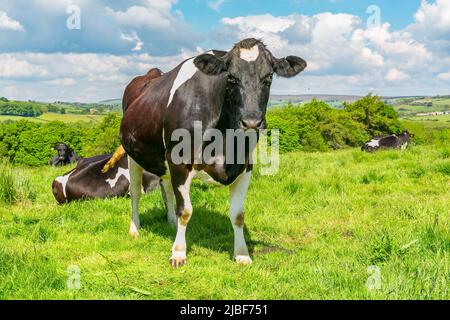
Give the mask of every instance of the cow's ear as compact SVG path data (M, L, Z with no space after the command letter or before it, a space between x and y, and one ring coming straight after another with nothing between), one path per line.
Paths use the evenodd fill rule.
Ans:
M225 61L223 59L219 58L214 55L210 54L201 54L194 59L194 63L197 68L203 73L207 75L218 75L227 70L227 66Z
M297 75L307 67L307 64L305 60L299 57L295 56L287 56L289 57L278 59L275 58L273 64L273 68L275 72L278 76L283 77L289 78Z

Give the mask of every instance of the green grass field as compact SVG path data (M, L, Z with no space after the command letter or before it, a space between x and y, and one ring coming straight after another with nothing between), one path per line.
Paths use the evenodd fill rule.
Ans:
M395 101L388 102L393 105L395 109L399 112L400 116L405 117L414 117L417 113L428 112L442 111L446 111L450 110L450 99L442 97L433 97L429 98L425 98L416 100L416 102L425 103L431 102L432 106L417 105L413 105L407 101L408 99L399 99Z
M439 125L442 125L450 127L450 114L446 114L448 115L431 116L411 117L407 118L408 120L424 122L425 123L431 123L429 124L435 123Z
M34 122L43 123L45 122L59 120L57 121L70 122L84 121L88 122L91 121L96 122L100 122L104 116L100 115L87 115L67 114L49 113L45 113L38 117L22 117L18 116L0 115L0 122L8 120L18 121L19 120L28 120Z
M272 176L262 176L255 170L246 203L246 236L253 260L253 265L239 266L232 261L233 239L231 224L228 219L227 189L212 187L196 182L190 191L195 212L188 228L188 265L179 269L172 269L168 262L175 229L167 224L159 190L144 197L141 204L142 231L139 240L129 238L130 200L126 198L73 203L61 206L53 199L50 186L53 178L71 168L56 168L15 169L29 178L36 195L36 200L0 207L0 299L286 299L449 299L450 264L450 149L446 147L426 147L414 146L405 151L384 151L374 154L363 153L356 149L325 153L294 153L282 155L279 174ZM77 265L81 271L81 289L73 290L66 289L67 267ZM371 275L369 266L376 266L380 273L381 287L369 290L366 283Z

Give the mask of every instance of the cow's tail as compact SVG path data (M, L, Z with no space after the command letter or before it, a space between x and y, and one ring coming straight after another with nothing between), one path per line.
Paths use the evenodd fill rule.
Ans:
M122 145L120 146L119 146L111 157L109 161L105 164L102 170L102 173L106 173L107 172L116 165L117 162L124 157L126 153Z

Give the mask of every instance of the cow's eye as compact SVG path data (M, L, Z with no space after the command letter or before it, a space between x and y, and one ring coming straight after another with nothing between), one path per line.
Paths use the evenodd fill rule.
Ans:
M262 84L266 86L270 86L272 82L272 74L269 75L263 78L261 82L262 82Z
M237 77L230 75L228 75L228 82L234 85L239 85L240 83L240 79L237 78Z

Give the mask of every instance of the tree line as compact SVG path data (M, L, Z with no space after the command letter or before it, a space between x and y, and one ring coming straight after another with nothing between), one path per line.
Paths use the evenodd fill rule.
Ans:
M0 100L0 115L10 115L28 117L35 117L39 116L43 114L43 110L42 109L41 104L35 102L27 101L29 102L21 101L10 101L3 97Z
M345 104L343 109L335 109L323 102L314 100L303 105L292 105L270 109L267 113L268 129L280 129L280 152L303 151L323 151L354 147L359 147L373 136L390 134L400 132L403 128L397 113L392 107L385 104L380 97L370 95L350 104ZM59 121L53 121L46 123L35 123L25 120L0 123L0 157L5 157L19 165L34 166L45 165L54 152L52 146L60 142L68 143L82 158L107 153L112 153L120 143L118 136L121 118L118 113L110 113L98 124L80 122L76 123L66 123Z

